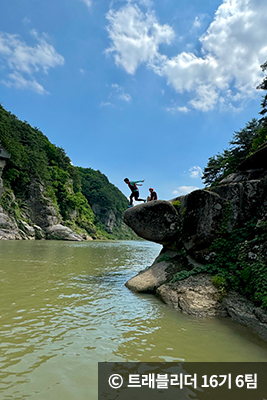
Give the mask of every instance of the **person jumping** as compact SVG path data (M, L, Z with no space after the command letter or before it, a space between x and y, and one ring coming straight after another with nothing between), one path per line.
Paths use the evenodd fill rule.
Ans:
M124 181L129 187L132 193L131 192L130 199L130 203L129 207L132 207L133 205L133 198L137 201L143 201L145 204L146 200L144 199L140 199L139 196L139 190L137 186L141 186L143 185L139 183L142 182L144 182L144 180L135 181L131 181L127 178L125 178Z

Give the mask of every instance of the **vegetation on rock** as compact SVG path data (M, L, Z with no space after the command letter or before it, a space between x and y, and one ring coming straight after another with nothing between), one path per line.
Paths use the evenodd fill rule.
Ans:
M267 223L265 218L266 212L264 205L255 205L255 210L253 218L244 221L243 225L231 230L227 229L228 222L232 213L231 204L226 202L223 221L218 236L211 245L209 251L210 254L207 260L207 264L201 267L196 267L189 271L182 271L174 275L172 282L185 279L191 275L197 274L201 272L207 272L214 276L213 281L215 285L220 285L223 295L228 290L234 290L245 296L261 307L267 310L267 267L266 263L267 241ZM239 165L256 151L266 145L267 135L267 93L261 104L263 110L259 113L264 116L259 120L254 119L245 126L241 131L235 132L229 148L209 159L207 166L204 170L203 179L206 184L210 185L209 190L213 190L226 176L236 172ZM261 85L258 86L259 89L267 90L267 77L265 77ZM261 66L263 70L267 70L267 62Z
M249 156L262 146L267 140L267 93L262 100L260 114L264 116L260 120L254 119L247 123L245 127L239 131L234 133L233 138L229 143L229 148L218 154L209 158L207 165L204 169L203 176L204 183L208 185L216 185L221 180L228 175L235 172L237 166ZM256 89L267 90L267 76L265 76L262 83ZM263 71L267 71L267 61L261 67Z
M133 238L133 234L122 222L122 215L128 204L127 198L113 185L109 182L108 178L99 171L95 171L90 168L86 169L73 166L64 149L53 144L49 140L38 128L30 126L26 121L22 122L14 115L6 110L0 104L0 143L11 155L2 176L6 190L0 201L4 209L12 213L18 222L20 215L20 209L29 195L29 185L34 181L39 182L45 189L45 196L51 199L59 214L60 218L64 224L79 233L86 233L95 238L105 238L118 239ZM14 193L16 201L12 212L12 205L7 203L10 196L10 190ZM112 227L108 222L110 212L115 215ZM91 210L94 205L95 211Z

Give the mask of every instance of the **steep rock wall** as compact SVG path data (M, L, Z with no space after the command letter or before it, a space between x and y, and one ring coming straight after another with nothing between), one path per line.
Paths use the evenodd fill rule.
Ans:
M255 236L262 235L263 240L256 242L254 237L240 239L240 260L246 268L241 273L247 272L248 276L244 278L244 283L249 282L249 274L259 266L266 272L267 264L267 244L265 239L267 231L267 166L265 162L267 155L267 145L239 166L238 170L221 181L218 186L201 190L197 190L185 196L181 196L169 201L155 201L133 207L125 211L124 220L140 237L163 245L162 251L151 267L145 271L130 279L125 285L132 290L154 293L161 297L166 303L184 312L198 316L227 315L247 325L267 341L267 313L245 297L231 290L227 292L224 287L216 286L211 275L207 273L207 266L216 256L212 248L213 244L240 230L253 224ZM175 282L174 278L177 273L184 277ZM194 276L187 273L194 270ZM231 241L229 251L231 251Z

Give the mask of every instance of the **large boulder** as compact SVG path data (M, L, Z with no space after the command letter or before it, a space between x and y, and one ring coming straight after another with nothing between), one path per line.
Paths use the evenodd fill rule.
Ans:
M141 272L126 282L125 286L131 290L137 292L154 293L157 288L161 285L166 282L168 274L168 270L170 266L168 262L163 261L158 263L154 264L149 268Z
M136 234L145 239L151 241L165 245L166 244L173 243L177 239L178 231L180 224L180 218L174 206L170 202L158 200L135 206L125 211L123 219L126 224L131 227Z
M197 250L209 247L213 240L218 236L218 232L221 228L224 216L224 210L226 206L225 202L218 194L210 192L206 190L196 190L185 196L183 206L180 212L183 214L183 223L182 236L184 245L187 250L191 252Z
M229 316L234 320L248 327L263 339L267 341L267 312L257 307L251 302L243 296L235 292L231 291L226 294L222 293L220 289L212 284L212 275L201 273L189 277L183 280L177 282L164 284L159 286L156 293L160 297L162 301L174 308L187 314L199 317Z
M3 212L0 212L0 229L13 230L17 230L18 228L16 222L9 217L8 215Z
M167 304L190 315L194 315L199 317L203 317L219 315L227 315L221 304L221 294L217 288L212 283L210 274L199 274L197 275L193 275L186 279L173 283L161 285L157 290L158 296Z
M218 195L227 202L229 211L228 214L228 229L229 231L237 227L241 227L243 223L248 221L259 214L265 215L267 211L267 178L263 179L258 179L236 182L231 182L227 184L224 183L212 188L212 191ZM225 183L225 180L221 181Z
M77 241L83 241L83 239L81 236L74 232L69 228L60 224L58 224L48 228L46 231L46 235L47 239L54 240L58 240Z
M146 292L155 293L157 288L167 282L171 280L176 273L183 271L188 271L196 267L200 268L203 266L191 257L188 256L181 258L177 251L172 250L168 249L163 249L152 265L152 266L146 269L135 276L126 282L125 286L133 291L140 292Z
M0 240L20 240L23 238L18 230L12 230L0 229Z
M210 243L218 236L218 233L221 228L225 213L226 203L218 194L203 190L197 190L185 196L180 197L171 201L155 201L133 207L124 212L124 222L129 226L142 238L162 244L167 247L171 248L176 242L182 239L185 247L190 252L204 248L209 247Z

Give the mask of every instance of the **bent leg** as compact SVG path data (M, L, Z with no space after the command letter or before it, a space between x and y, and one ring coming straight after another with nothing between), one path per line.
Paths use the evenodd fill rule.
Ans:
M139 191L135 191L137 192L134 192L134 197L136 201L141 201L145 202L145 199L143 199L139 198Z

